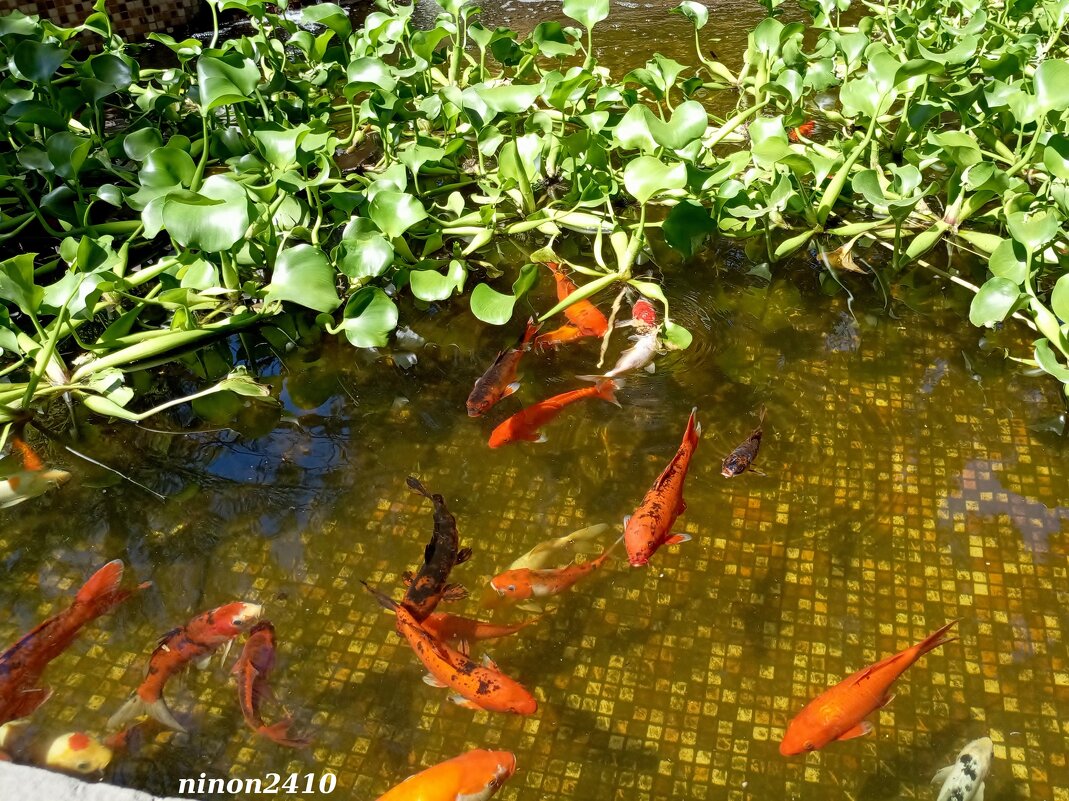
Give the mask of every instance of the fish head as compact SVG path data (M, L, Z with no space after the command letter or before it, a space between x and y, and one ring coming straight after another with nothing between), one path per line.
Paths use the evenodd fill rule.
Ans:
M214 609L212 628L219 634L233 637L248 629L260 619L263 613L263 607L259 604L244 602L234 602Z
M461 770L462 782L455 801L488 801L514 773L516 766L515 756L509 752L477 749L469 752L456 759Z
M730 478L735 476L742 472L737 458L733 455L726 458L723 463L721 474L723 477Z
M825 743L813 733L801 718L795 718L788 726L783 739L780 744L779 749L780 754L784 756L792 756L807 753L818 749Z
M501 425L492 432L488 442L490 448L498 448L508 444L513 440L511 429L507 426Z
M634 303L632 310L632 319L635 323L645 327L655 327L657 324L657 316L655 308L646 298L641 298Z
M531 597L532 589L530 581L524 579L519 570L510 570L496 576L490 581L490 585L500 596L518 600L524 600Z
M476 400L469 398L466 404L467 412L469 417L478 417L484 415L490 406L486 399L481 398Z
M45 760L47 767L83 774L89 774L103 770L111 761L113 754L112 750L93 737L82 732L74 732L62 735L54 740L48 750Z

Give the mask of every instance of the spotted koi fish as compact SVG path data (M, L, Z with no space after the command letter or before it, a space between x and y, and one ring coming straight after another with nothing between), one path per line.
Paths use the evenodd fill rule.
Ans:
M762 471L752 467L752 463L756 459L760 446L763 433L762 426L765 415L765 408L761 407L759 424L745 441L733 450L724 460L722 466L722 475L729 478L739 475L749 469L753 472L764 475Z
M87 775L104 770L112 760L113 754L112 749L94 737L83 732L73 732L56 737L49 746L44 759L46 766L54 769Z
M417 621L422 621L428 617L442 600L457 601L467 597L467 591L461 585L448 583L449 575L454 567L469 560L472 555L472 548L460 548L458 530L455 517L449 512L442 495L429 493L417 478L409 476L406 482L411 489L432 501L434 508L434 528L432 536L424 551L424 562L417 573L406 572L402 577L407 588L403 603Z
M681 445L675 455L647 493L633 515L626 519L624 538L629 562L633 567L647 564L654 552L663 545L677 544L691 539L688 535L670 533L675 520L687 509L683 496L683 489L690 461L697 447L701 433L701 425L696 421L696 407L690 415Z
M990 768L993 755L993 743L990 737L983 737L969 743L961 750L953 763L939 770L932 779L932 784L941 783L941 787L936 801L984 801L984 783Z
M288 717L274 724L268 725L264 723L259 707L262 699L273 694L268 683L268 675L273 668L275 660L275 633L273 625L268 621L261 621L251 628L241 654L232 670L237 679L238 700L245 722L253 731L266 737L279 745L296 748L308 746L309 740L290 736L293 720Z
M149 584L142 584L135 590L120 589L124 566L121 560L115 560L98 569L79 590L70 606L41 623L0 655L0 724L30 716L50 696L51 690L40 686L40 680L47 665L66 650L74 641L83 627L113 609Z
M889 692L891 686L900 675L926 653L958 638L943 636L959 621L955 619L916 644L855 673L812 700L789 724L779 749L782 755L789 756L820 749L832 741L846 740L867 735L874 728L865 718L873 712L889 704L895 696Z
M499 352L493 363L476 382L466 402L469 417L482 416L499 401L511 395L520 387L516 379L518 364L540 327L530 318L524 334L517 345Z
M202 613L187 624L163 635L150 658L145 679L131 697L108 721L108 728L116 729L136 718L147 715L166 727L182 732L187 731L173 716L163 696L164 689L169 679L193 663L205 668L214 653L221 647L229 647L233 639L254 624L262 615L262 606L252 603L234 602Z
M511 752L474 750L436 765L408 778L382 796L376 801L488 801L513 774L516 767L515 757Z
M481 665L436 639L416 621L407 608L364 583L366 588L384 608L395 611L395 630L408 641L417 656L440 686L448 686L457 693L451 700L468 708L525 715L533 714L537 709L537 701L523 686L500 671L487 656Z
M537 569L524 568L508 570L491 579L491 587L504 597L514 600L525 600L533 598L544 598L559 594L603 567L622 540L622 538L607 548L599 557L577 564L571 564L561 568Z

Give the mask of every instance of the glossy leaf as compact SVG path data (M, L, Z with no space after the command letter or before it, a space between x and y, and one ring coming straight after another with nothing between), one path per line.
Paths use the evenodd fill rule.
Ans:
M398 310L392 300L379 287L364 287L352 295L345 306L340 328L352 345L363 348L382 347L386 345L390 334L396 327L398 319Z
M409 280L413 295L422 300L430 302L446 300L455 292L462 292L467 275L465 264L461 261L455 259L450 261L446 273L431 269L413 270L409 275Z
M250 100L261 76L256 64L235 51L230 51L221 56L201 56L197 62L197 72L199 84L199 103L203 114L220 106L244 102Z
M216 252L230 249L243 239L250 223L249 200L244 188L231 178L223 175L214 175L206 179L198 194L181 189L170 193L162 201L162 225L180 245L208 252Z
M1035 71L1034 80L1036 100L1040 109L1043 113L1051 111L1061 111L1069 108L1069 61L1052 59L1047 59L1042 62Z
M470 307L474 316L483 322L494 325L503 325L511 319L516 299L515 295L501 293L484 283L479 283L470 295Z
M980 326L990 326L1003 321L1013 309L1022 296L1019 287L1013 282L1001 277L992 277L982 285L979 291L974 297L970 307L969 318L973 325Z
M34 254L20 254L0 262L0 299L14 303L24 314L35 314L43 299L43 289L34 283Z
M707 24L709 11L704 4L691 0L685 0L671 12L680 14L690 20L696 29L700 30Z
M596 23L608 18L610 5L609 0L563 0L563 14L576 21L585 28L593 28Z
M267 299L292 302L320 312L331 312L340 305L334 282L334 271L322 250L312 245L302 244L283 251L278 255L267 291Z
M992 253L989 259L989 268L993 275L1003 278L1019 286L1023 284L1028 277L1027 253L1023 245L1012 239L1003 239Z
M24 40L15 47L12 59L13 66L25 77L35 83L42 83L48 81L68 56L68 51L64 48L51 44L29 40Z
M370 205L369 216L386 236L392 239L400 236L412 226L427 218L427 213L421 202L416 197L402 192L388 190L376 193Z
M649 156L642 156L628 163L624 171L624 182L626 190L641 204L645 204L653 197L666 191L681 189L686 185L687 173L685 165L681 163L666 165L656 158Z
M1051 210L1045 210L1032 213L1018 212L1007 215L1006 220L1007 227L1013 238L1034 252L1046 245L1058 234L1060 226L1058 217Z

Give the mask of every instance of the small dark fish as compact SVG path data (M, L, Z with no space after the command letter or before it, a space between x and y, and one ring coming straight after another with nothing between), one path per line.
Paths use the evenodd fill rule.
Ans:
M425 549L424 562L417 573L406 572L402 577L407 589L402 603L419 623L425 620L442 600L452 601L461 600L467 596L467 592L461 585L447 584L450 573L455 566L465 562L472 556L472 548L460 548L458 531L455 517L449 512L441 494L430 494L416 478L411 476L406 480L409 487L434 503L434 529L431 539Z
M729 478L739 475L748 469L760 475L766 475L761 471L751 467L758 453L763 433L762 426L765 415L765 408L761 407L759 424L745 441L733 450L729 456L725 458L722 464L722 475Z
M470 417L482 416L499 401L515 392L519 386L516 377L519 361L527 350L539 327L532 318L528 322L525 332L517 345L499 352L493 363L475 383L466 403L467 410Z
M287 717L273 725L264 723L260 710L260 703L264 698L274 696L267 679L274 665L276 648L275 632L271 622L261 621L251 628L242 652L232 671L236 675L239 705L246 723L254 731L283 746L294 748L306 747L309 743L307 739L291 736L292 720Z

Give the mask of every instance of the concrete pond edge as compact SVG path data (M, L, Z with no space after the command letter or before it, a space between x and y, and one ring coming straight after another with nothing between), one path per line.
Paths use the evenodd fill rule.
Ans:
M99 782L90 783L65 775L33 767L0 762L0 799L10 800L21 799L28 801L181 801L173 798L163 798L140 791Z

